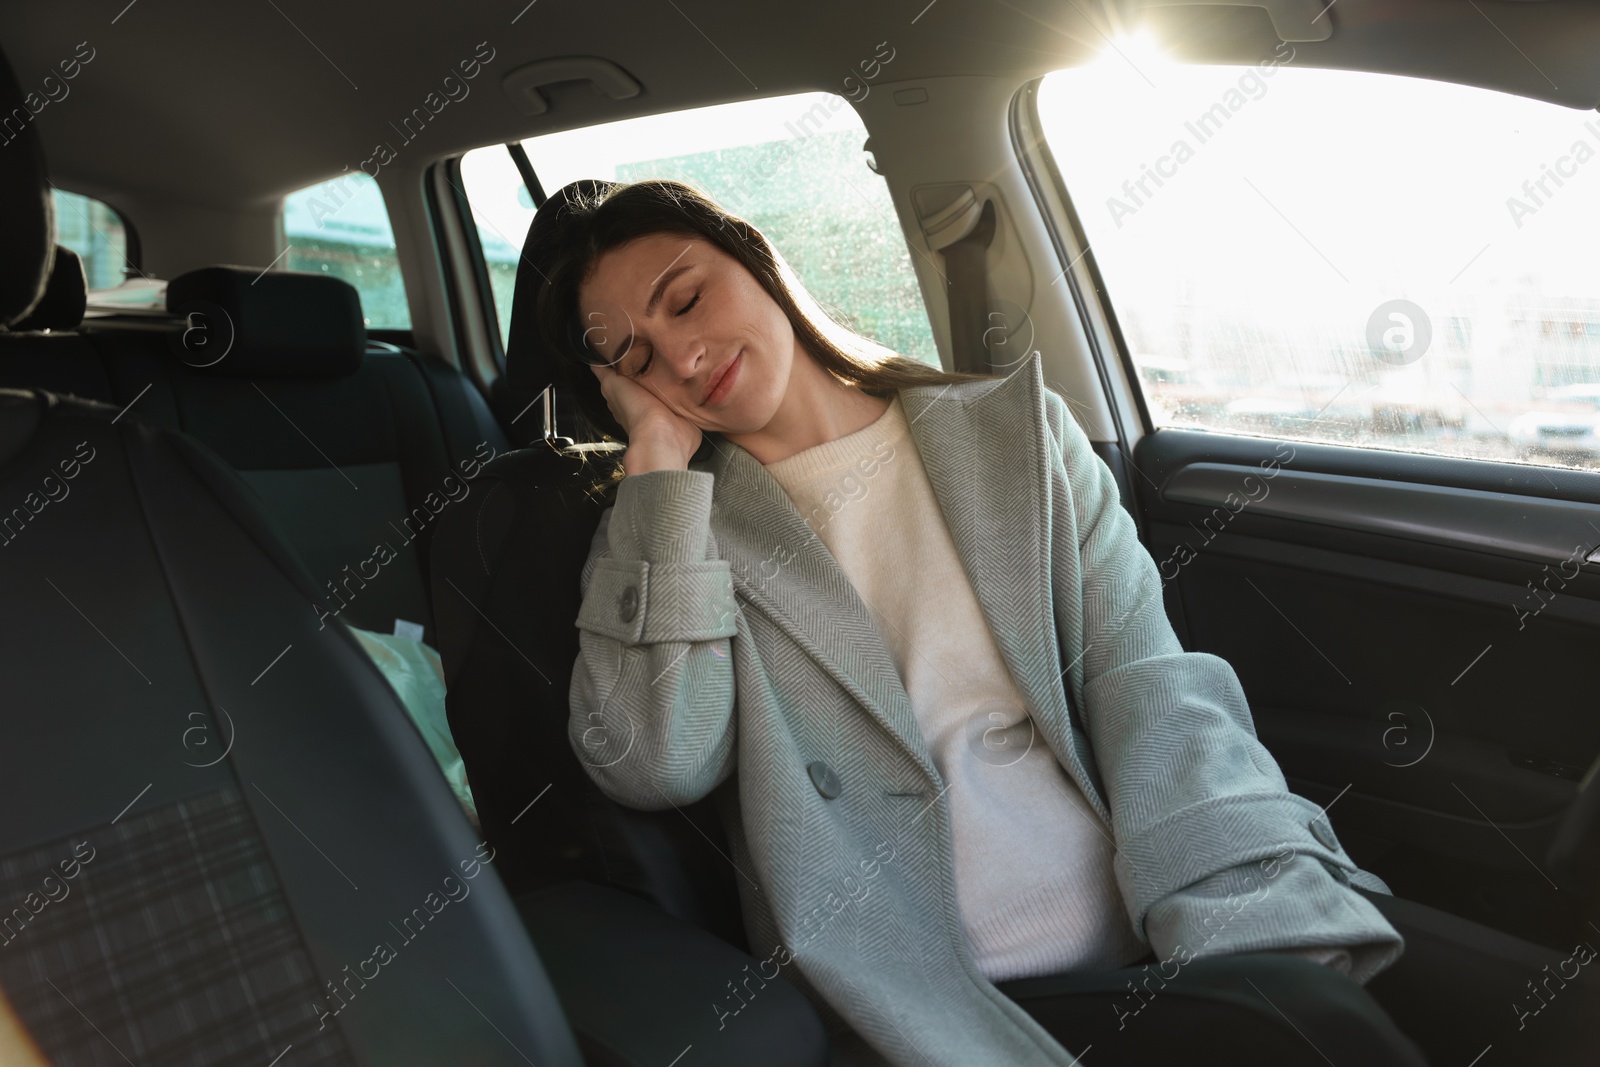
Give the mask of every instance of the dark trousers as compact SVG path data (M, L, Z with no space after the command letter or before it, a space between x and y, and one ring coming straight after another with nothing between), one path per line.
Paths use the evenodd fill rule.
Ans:
M1591 963L1600 935L1565 951L1545 948L1420 903L1360 889L1406 940L1403 956L1363 986L1321 964L1288 953L1260 952L1162 963L1153 955L1126 968L1013 980L996 984L1077 1056L1085 1054L1085 1067L1189 1063L1421 1067L1503 1067L1523 1064L1558 1067L1600 1063L1600 961Z

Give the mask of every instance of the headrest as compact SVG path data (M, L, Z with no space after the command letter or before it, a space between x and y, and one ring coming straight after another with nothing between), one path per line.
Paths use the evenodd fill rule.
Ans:
M583 179L568 184L550 196L538 210L529 228L516 276L511 319L506 352L506 385L511 392L521 395L536 395L558 380L551 353L545 347L536 319L536 304L539 288L546 284L545 273L554 251L553 245L558 235L559 217L577 195L587 198L620 184L603 180Z
M0 54L0 206L0 323L5 328L26 316L43 293L52 268L54 249L54 214L41 147L33 119L44 103L35 92L26 98L4 57ZM28 99L40 104L39 110L28 107Z
M24 319L13 324L11 328L15 332L38 330L72 330L82 322L86 307L87 291L86 277L81 258L69 248L57 245L54 254L54 264L42 297Z
M186 321L178 343L180 358L189 366L222 375L244 377L303 378L340 377L358 370L367 341L359 295L351 284L329 275L234 266L213 266L191 271L169 281L166 293L167 310Z

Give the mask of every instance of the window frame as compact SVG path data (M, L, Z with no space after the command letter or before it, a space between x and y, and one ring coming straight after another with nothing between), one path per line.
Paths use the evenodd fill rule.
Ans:
M458 269L463 268L469 273L472 288L471 313L482 330L488 360L494 367L498 379L506 375L506 351L500 335L498 313L481 240L464 187L461 166L464 152L441 161L435 165L436 174L449 185L449 207L459 233L466 264L448 264L444 274L446 301L455 317L456 342L462 351L473 352L475 346L463 314L470 294L463 293ZM437 186L431 180L428 184L428 199L438 247L447 248L442 216L443 204L439 203ZM467 360L474 368L473 377L475 381L481 376L476 372L478 359ZM478 382L481 388L488 383Z
M1113 301L1073 199L1045 135L1038 111L1038 92L1048 72L1030 80L1017 91L1009 112L1009 131L1021 173L1034 198L1057 256L1056 267L1064 274L1077 319L1082 326L1121 449L1129 457L1140 438L1159 430L1144 394Z
M52 180L49 184L52 193L61 192L83 197L101 205L117 216L125 237L124 262L122 270L124 284L132 277L149 278L143 269L142 256L142 244L138 230L125 211L112 202L101 197L67 186L57 185ZM117 286L110 289L89 289L89 293L113 291ZM51 209L54 214L56 206L52 195ZM54 244L60 247L68 247L55 240ZM59 235L59 226L55 226L53 232Z

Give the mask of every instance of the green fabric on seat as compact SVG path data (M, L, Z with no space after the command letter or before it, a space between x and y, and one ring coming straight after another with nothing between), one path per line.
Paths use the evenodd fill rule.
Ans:
M438 653L420 640L349 627L399 697L474 825L478 825L475 805L466 776L464 764L449 729L445 705L445 687L441 661Z

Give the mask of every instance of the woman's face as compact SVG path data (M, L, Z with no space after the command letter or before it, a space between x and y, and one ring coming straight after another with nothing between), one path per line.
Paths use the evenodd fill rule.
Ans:
M700 429L735 434L754 433L768 424L785 396L797 348L793 328L783 312L744 265L707 240L678 234L654 234L630 241L599 256L578 291L579 316L588 347L620 373L646 388L670 409ZM709 395L730 366L733 374Z

